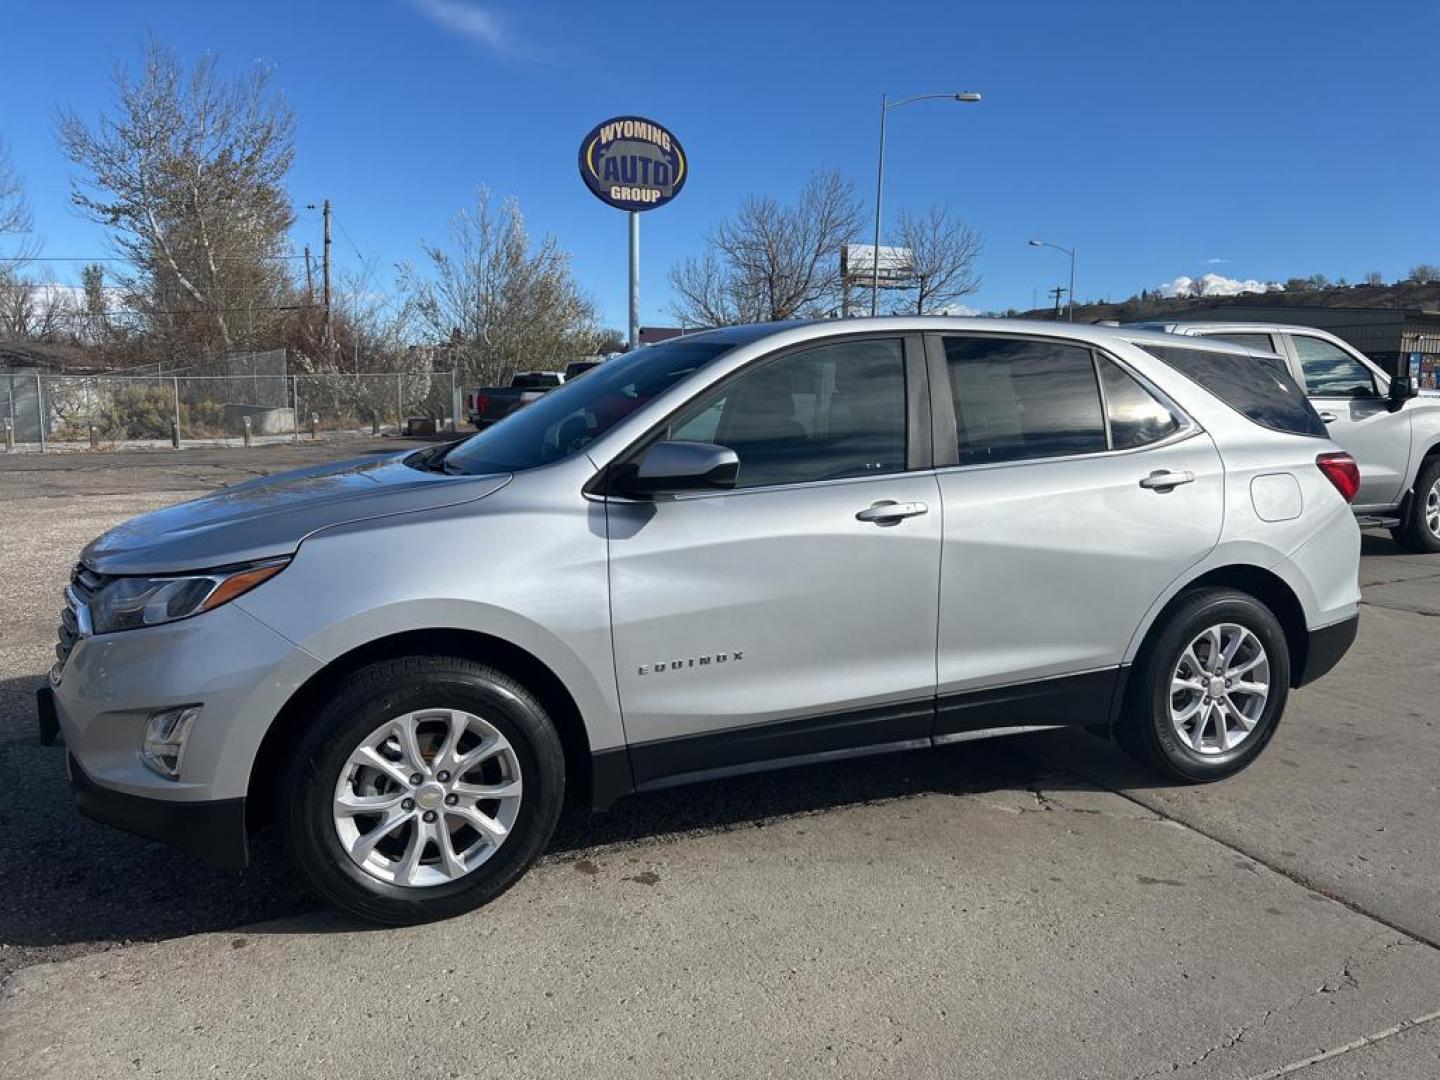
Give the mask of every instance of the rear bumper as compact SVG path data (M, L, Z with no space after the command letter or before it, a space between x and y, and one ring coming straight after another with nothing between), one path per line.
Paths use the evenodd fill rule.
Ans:
M72 787L79 812L95 821L150 839L161 841L225 869L240 869L248 865L248 838L246 827L244 798L210 801L173 801L152 799L104 788L94 782L71 754L68 764Z
M1298 687L1314 682L1332 670L1349 649L1356 637L1359 619L1358 614L1339 622L1309 631L1305 662L1301 671L1296 674L1294 685Z

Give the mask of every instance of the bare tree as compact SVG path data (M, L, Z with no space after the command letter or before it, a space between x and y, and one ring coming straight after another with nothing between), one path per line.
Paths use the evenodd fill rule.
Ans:
M33 221L20 176L14 168L7 142L0 136L0 238L17 237L31 232ZM17 261L15 257L10 257L9 262Z
M1409 282L1416 284L1431 284L1440 283L1440 266L1433 264L1421 263L1411 268L1407 278Z
M936 206L923 216L912 215L907 209L900 213L897 232L898 245L910 252L910 270L914 284L898 296L891 307L893 312L922 315L940 313L961 298L977 291L981 282L976 263L983 248L983 240L979 232L950 215L946 207Z
M268 71L259 68L232 81L221 80L214 55L205 55L187 69L171 50L150 39L137 77L122 68L114 75L115 107L91 126L72 110L62 112L57 126L61 148L83 175L72 185L72 202L85 216L112 229L114 246L136 269L129 277L116 275L132 306L147 315L158 329L229 348L236 338L234 313L274 311L289 285L279 255L294 214L282 184L293 159L293 119L290 109L270 87ZM254 336L255 319L240 336Z
M410 266L401 266L401 281L411 312L434 343L447 345L467 381L493 382L514 370L553 367L572 357L592 353L601 336L595 307L574 282L568 256L551 236L532 246L517 200L508 199L494 210L488 191L480 190L474 208L457 214L452 224L450 249L424 244L426 274Z
M794 205L783 206L770 196L746 196L735 218L722 220L707 238L709 249L700 259L691 258L671 269L670 284L676 295L671 311L685 326L710 326L741 322L763 322L824 313L836 307L840 283L829 267L842 246L861 230L862 212L851 183L835 171L812 173Z
M41 283L0 267L0 340L53 340L57 338L73 336L78 309L69 290L50 284Z
M1383 286L1385 283L1382 273L1378 271L1369 271L1364 276L1364 283L1368 286L1374 287Z

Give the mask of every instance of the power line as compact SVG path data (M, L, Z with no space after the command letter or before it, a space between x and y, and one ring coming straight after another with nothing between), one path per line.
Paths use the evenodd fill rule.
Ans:
M44 262L90 262L134 264L134 260L116 256L15 256L13 257L0 257L0 262L13 263ZM287 255L271 255L254 257L248 256L214 256L216 262L253 262L271 260L299 260L304 258L304 254L291 254Z

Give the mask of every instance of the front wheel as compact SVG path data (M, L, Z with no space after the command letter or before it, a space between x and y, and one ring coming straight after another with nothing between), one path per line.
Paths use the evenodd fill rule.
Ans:
M315 892L337 906L372 922L397 925L451 917L490 901L514 883L544 850L558 820L564 789L563 753L559 738L540 704L526 689L499 671L459 658L409 657L376 663L345 678L300 740L286 786L285 829L298 871Z
M1440 457L1433 457L1424 462L1419 472L1407 510L1405 519L1400 526L1391 530L1392 538L1404 548L1417 553L1440 553Z
M1283 629L1270 609L1250 595L1227 588L1206 588L1186 596L1163 623L1134 668L1117 734L1122 747L1136 759L1175 780L1192 783L1220 779L1239 772L1258 756L1273 734L1287 700L1290 677L1290 657Z

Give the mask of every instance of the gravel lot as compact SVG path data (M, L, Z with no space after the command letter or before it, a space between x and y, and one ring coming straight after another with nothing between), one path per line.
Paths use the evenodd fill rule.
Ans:
M1440 674L1433 661L1440 604L1440 558L1404 555L1381 534L1366 536L1361 636L1330 677L1296 694L1273 744L1255 767L1224 784L1184 789L1157 784L1109 747L1077 735L1038 736L742 778L626 800L606 815L569 814L545 863L496 904L440 926L377 932L317 909L267 847L249 872L225 873L78 817L65 786L62 752L34 745L33 692L48 665L63 580L83 543L124 518L222 485L322 458L393 450L407 443L388 439L251 449L0 458L0 776L0 1048L0 1076L419 1076L808 1076L1432 1078L1440 1074Z

